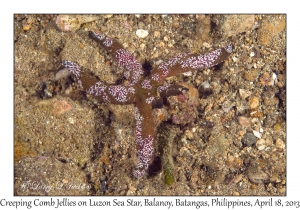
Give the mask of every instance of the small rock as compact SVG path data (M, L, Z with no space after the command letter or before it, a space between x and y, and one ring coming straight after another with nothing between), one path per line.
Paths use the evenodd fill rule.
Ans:
M240 195L239 192L235 192L237 191L233 192L233 196L239 196Z
M107 182L106 181L102 181L100 185L100 192L106 192L107 188Z
M266 138L265 142L266 140L266 146L272 146L273 145L273 141L269 138Z
M242 116L238 117L238 119L239 123L243 126L248 127L251 125L250 119L246 117Z
M244 136L245 132L243 130L239 130L241 131L238 131L238 133L240 136Z
M144 50L146 46L143 42L140 46L141 49Z
M29 25L24 25L23 28L24 31L31 30L29 29L33 26Z
M210 44L206 42L204 42L203 45L204 47L209 49L210 47L211 49L211 44Z
M67 101L63 100L60 101L60 100L56 101L55 101L53 105L53 114L56 115L61 115L69 111L72 107Z
M231 110L232 105L229 101L225 101L222 106L222 110L223 108L224 112L228 113L226 112L229 112L230 108Z
M271 80L271 84L273 87L273 85L278 83L277 75L273 72Z
M239 89L239 93L242 99L243 98L244 99L248 97L252 94L252 92L244 89Z
M241 181L243 177L243 176L244 175L240 174L236 176L234 180L234 182L235 184Z
M186 72L182 73L183 75L187 77L191 77L193 74L193 72L191 71Z
M264 150L266 146L265 144L265 140L264 139L260 139L256 142L256 146L258 150Z
M274 130L276 131L280 131L281 129L281 127L279 123L278 123L274 125Z
M103 16L106 18L110 18L114 15L112 14L107 14Z
M261 134L257 131L253 130L254 137L255 135L257 138L261 138Z
M63 179L62 181L65 185L66 184L69 182L67 179Z
M74 119L70 117L69 119L68 117L68 121L70 124L74 124Z
M280 183L282 181L275 175L271 175L270 178L270 182Z
M159 46L163 48L165 45L165 43L164 42L160 42L159 45Z
M189 139L193 139L193 134L190 130L186 130L185 133L186 137Z
M232 156L229 155L227 160L226 161L226 166L227 164L230 168L231 169L236 169L236 170L242 167L243 165L243 160L239 158Z
M135 192L136 190L137 189L133 186L129 185L129 191Z
M252 82L257 79L258 75L259 76L260 71L259 69L255 69L253 70L252 70L248 72L244 72L244 77L247 81L251 81Z
M160 31L154 31L154 37L159 38L160 38Z
M200 85L203 86L204 89L206 89L210 87L210 85L208 81L205 81Z
M136 35L140 38L143 38L147 37L149 33L148 32L147 30L139 29L136 31Z
M251 64L247 64L246 66L249 71L251 69L253 65Z
M283 194L284 192L284 195L286 191L286 187L284 185L282 188L278 189L278 192Z
M286 148L285 147L285 143L280 139L277 139L275 144L277 148L282 149Z
M268 72L264 72L260 78L260 82L262 85L266 85L270 86L271 77L269 73Z
M259 98L258 97L254 97L249 100L249 105L251 109L257 108L259 105Z
M269 175L262 171L255 172L257 173L251 171L251 172L248 173L248 178L249 178L251 182L258 184L264 183L268 181L269 179Z
M256 143L256 138L252 133L249 132L245 133L245 134L242 139L242 143L245 144L245 145L250 147L251 146L255 143Z
M263 114L264 113L257 108L253 109L250 109L250 112L249 113L251 117L257 117L258 118L262 116Z

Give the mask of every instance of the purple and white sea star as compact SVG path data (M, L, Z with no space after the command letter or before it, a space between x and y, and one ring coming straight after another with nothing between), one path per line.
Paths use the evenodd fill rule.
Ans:
M202 70L216 65L225 60L232 51L232 45L230 44L223 48L218 49L203 55L188 53L183 53L178 55L167 61L163 62L147 76L143 78L143 72L142 65L136 60L132 54L128 51L116 40L108 37L104 34L90 31L88 36L99 43L106 50L111 53L118 66L125 69L124 76L129 83L119 85L107 84L98 80L96 77L92 76L87 72L82 70L79 65L71 61L63 60L63 66L69 70L77 79L80 85L86 93L93 95L101 102L116 104L135 104L135 110L134 114L136 122L135 134L137 147L137 154L138 160L133 175L137 178L143 177L147 171L149 166L153 160L155 132L154 121L152 117L152 109L156 108L160 102L162 97L166 97L172 95L177 95L186 90L178 85L162 85L165 78L186 72L196 70Z

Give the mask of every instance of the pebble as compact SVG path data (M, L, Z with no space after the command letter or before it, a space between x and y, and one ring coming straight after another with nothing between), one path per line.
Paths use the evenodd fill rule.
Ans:
M271 80L271 84L273 87L275 83L276 85L278 83L277 76L274 72L273 72Z
M165 46L164 42L160 42L159 46L163 48Z
M193 72L191 71L186 72L182 73L183 75L187 77L191 77L193 74Z
M106 18L110 18L114 15L112 14L107 14L103 16Z
M107 189L107 182L106 181L102 181L100 185L100 190L99 188L100 192L105 192Z
M281 127L279 123L278 123L274 125L274 130L276 131L280 131L281 129Z
M260 132L253 130L254 137L255 135L257 138L261 138L261 136Z
M252 133L249 132L245 133L245 134L242 139L242 143L249 147L250 147L254 144L256 143L256 138Z
M258 109L258 108L254 109L250 109L250 113L249 113L251 117L260 117L264 114L259 110Z
M259 69L255 69L248 72L245 72L244 74L244 78L248 81L252 82L255 81L258 76L260 72L260 71Z
M204 89L206 89L210 87L210 85L208 81L205 81L200 85L203 86Z
M280 88L283 88L284 84L282 81L279 81L279 83L278 81L276 85Z
M271 79L269 72L268 74L268 72L264 72L260 79L260 83L263 85L268 85L269 87Z
M248 177L253 183L260 184L264 183L269 180L269 175L262 171L255 172L251 171L248 173Z
M246 117L242 116L238 117L238 119L239 123L243 126L248 127L251 125L250 119Z
M141 49L144 50L146 46L143 42L140 46Z
M239 196L241 194L238 192L234 191L233 194L233 196Z
M191 140L192 138L193 140L194 135L193 137L193 133L189 130L186 130L185 133L186 137Z
M68 117L68 121L70 124L74 124L74 119L70 117L69 119Z
M67 101L63 100L61 101L55 101L53 105L53 114L56 115L61 115L69 111L72 107ZM68 121L71 123L69 119Z
M148 32L147 30L139 29L136 31L136 35L140 38L143 38L147 37L149 33Z
M231 110L232 105L229 101L225 101L222 106L222 110L223 108L224 112L228 113L226 112L229 112L230 108Z
M278 189L278 192L281 193L285 193L286 191L286 187L284 185L282 188Z
M277 148L282 149L286 148L285 147L285 143L280 139L277 139L275 144Z
M203 45L205 48L209 48L208 49L212 47L212 45L206 42L204 42Z
M256 142L256 146L258 150L264 150L266 146L265 144L265 140L264 139L260 139Z
M62 181L65 185L66 184L69 182L67 179L62 179Z
M154 31L154 37L159 38L160 38L160 31Z
M251 109L257 108L259 105L259 98L258 97L254 97L249 100L249 105Z
M29 29L33 26L29 25L25 25L24 27L23 25L23 29L24 31L31 30Z
M248 97L252 94L252 92L244 89L239 89L239 93L242 99L243 98L244 99Z

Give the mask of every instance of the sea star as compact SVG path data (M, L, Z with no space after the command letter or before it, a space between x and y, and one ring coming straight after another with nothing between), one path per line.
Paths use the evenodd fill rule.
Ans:
M133 174L136 178L140 178L144 176L153 159L154 151L154 139L155 131L154 122L152 118L152 109L162 106L162 97L167 97L171 95L179 95L187 89L178 85L162 85L165 78L186 72L196 70L202 70L216 65L225 60L232 51L232 45L230 44L223 48L218 49L203 55L188 53L182 53L169 60L162 63L156 68L150 72L149 76L143 77L144 72L141 65L130 52L123 48L123 46L116 40L106 36L106 34L90 31L88 36L99 43L106 50L111 53L118 66L125 68L124 75L128 83L119 85L105 84L87 72L82 70L79 65L71 61L63 60L63 66L69 70L77 79L80 85L86 93L93 95L101 102L116 104L135 104L135 112L134 112L136 123L135 133L136 139L138 161Z

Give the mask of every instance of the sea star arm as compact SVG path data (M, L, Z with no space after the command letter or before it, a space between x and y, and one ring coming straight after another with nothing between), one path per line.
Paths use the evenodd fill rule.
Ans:
M136 105L135 110L136 128L135 132L136 132L137 154L138 161L135 170L133 174L136 178L140 178L145 175L146 172L153 159L154 151L154 122L152 116L152 105L145 102L145 99L140 100L142 99L139 98Z
M78 64L71 61L65 60L63 62L63 66L68 69L71 73L75 75L78 81L78 82L85 92L94 96L101 102L108 102L114 104L132 104L135 100L135 87L132 85L109 85L102 82L97 79L97 78L82 70Z
M232 45L230 44L225 47L218 49L203 55L199 54L188 54L186 53L180 54L169 60L160 64L156 69L152 71L149 77L156 78L155 83L161 83L167 77L173 76L190 71L198 70L202 70L216 65L224 61L229 56L232 51Z
M90 38L91 38L97 42L106 50L111 53L116 62L119 67L125 67L124 76L130 83L135 84L139 81L140 78L143 73L142 66L134 57L129 51L128 51L115 39L110 38L103 34L92 31L90 31L89 34Z
M137 94L136 99L135 115L136 125L136 131L135 129L136 134L137 152L138 161L135 170L133 174L136 178L140 178L145 175L153 159L154 153L154 142L155 128L153 119L152 114L153 105L152 101L155 102L154 98L149 104L149 98L153 98L155 97L151 97L145 98L144 94ZM165 97L173 95L177 95L184 92L188 90L188 89L182 86L178 85L171 85L166 89L162 90L161 97Z

